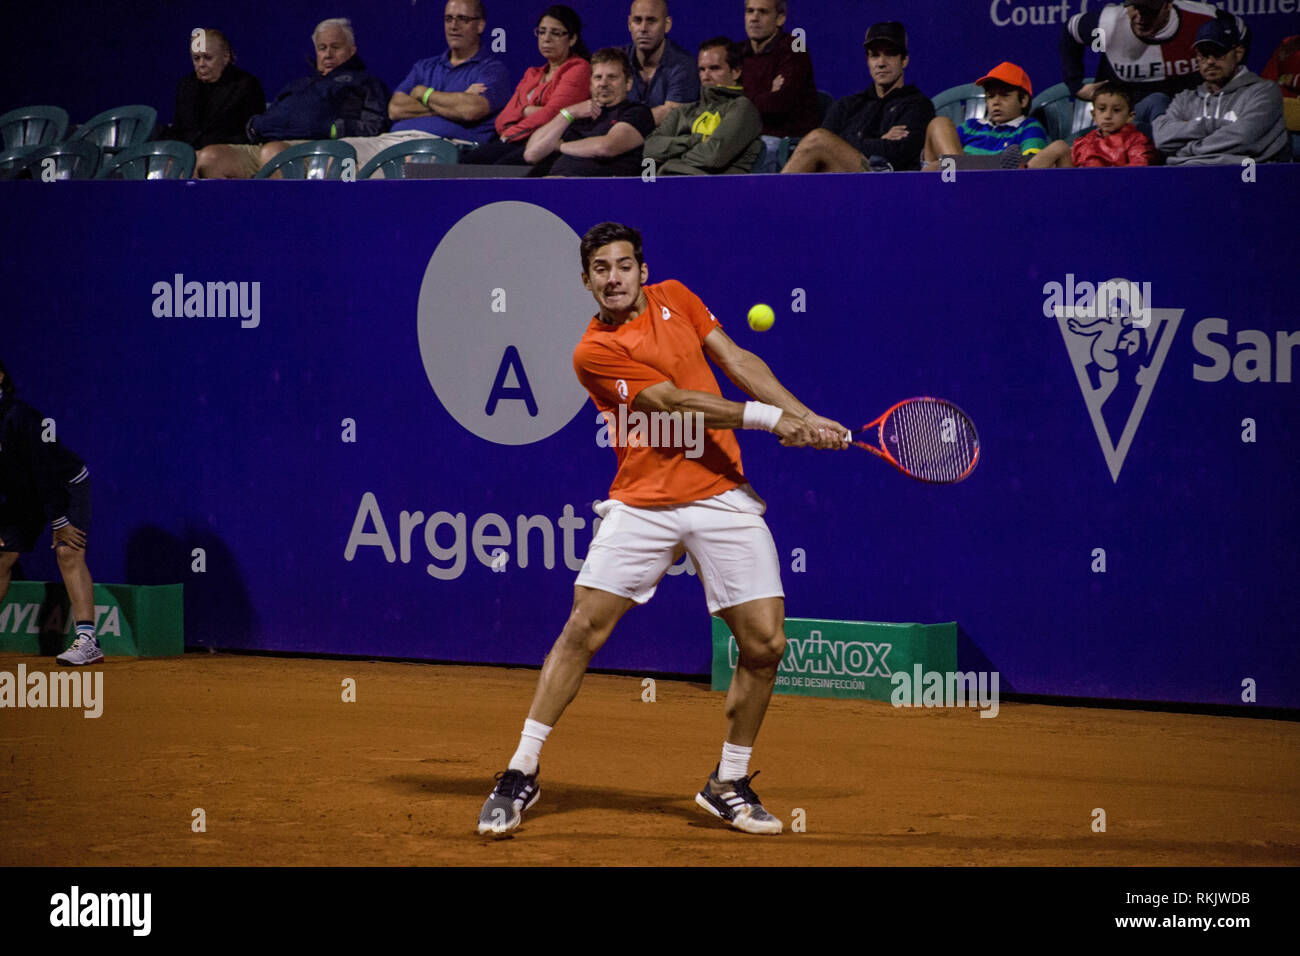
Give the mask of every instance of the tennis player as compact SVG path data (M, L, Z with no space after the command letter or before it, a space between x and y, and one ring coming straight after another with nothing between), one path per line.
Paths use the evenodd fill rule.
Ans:
M90 473L81 459L56 440L45 441L41 413L17 399L14 381L0 362L0 603L7 593L13 567L20 554L32 551L46 523L53 527L53 545L76 623L75 642L55 660L63 665L88 665L104 660L95 634L93 584L85 558L90 519Z
M840 449L848 447L848 428L815 414L790 393L758 356L734 344L699 298L677 280L648 285L640 232L630 226L609 222L594 226L581 241L582 280L599 308L574 352L574 369L599 411L615 419L636 412L700 415L706 430L702 452L635 441L615 442L618 467L608 498L595 508L603 519L577 579L571 615L545 661L518 748L484 804L478 822L479 834L502 834L519 826L523 812L538 801L539 755L545 739L576 694L591 659L627 610L650 600L667 568L688 551L704 585L709 613L723 617L738 642L739 659L726 700L727 733L719 762L695 800L706 810L746 833L780 834L783 822L766 811L752 788L749 761L785 649L784 598L775 543L762 517L766 505L745 479L735 428L772 431L784 445ZM722 397L706 354L755 402L737 403Z

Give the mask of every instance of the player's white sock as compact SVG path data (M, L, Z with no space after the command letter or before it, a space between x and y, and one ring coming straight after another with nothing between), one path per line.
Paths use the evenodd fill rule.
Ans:
M530 719L526 719L519 746L508 765L508 769L517 770L529 775L536 773L539 763L540 751L552 727Z
M76 624L76 634L78 638L84 637L93 640L97 640L93 621L78 621Z
M752 754L752 747L743 747L724 742L718 774L719 781L735 781L747 775L749 761Z

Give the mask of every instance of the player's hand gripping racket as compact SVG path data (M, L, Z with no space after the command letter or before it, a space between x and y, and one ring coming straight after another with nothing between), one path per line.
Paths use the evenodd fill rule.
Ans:
M954 483L962 481L971 474L979 460L979 439L974 424L958 407L947 401L930 397L916 397L897 403L850 438L852 443L882 458L910 477L929 483Z

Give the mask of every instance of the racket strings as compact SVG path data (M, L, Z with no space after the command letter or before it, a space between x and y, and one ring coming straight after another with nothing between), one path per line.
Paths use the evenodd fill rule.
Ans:
M912 402L902 405L890 416L889 423L892 450L900 466L906 471L928 481L953 482L963 477L973 464L979 446L973 427L963 414L953 406L933 400Z

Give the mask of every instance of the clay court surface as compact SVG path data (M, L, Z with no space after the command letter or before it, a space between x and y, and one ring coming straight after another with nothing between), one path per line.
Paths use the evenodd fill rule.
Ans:
M994 720L963 709L898 710L885 703L775 697L751 767L762 771L754 787L788 828L780 837L755 837L732 831L696 807L692 798L717 760L723 733L722 696L700 683L659 680L654 703L643 702L639 678L591 674L543 751L540 801L508 840L479 839L472 828L492 780L514 749L537 675L534 670L192 654L164 660L115 659L104 665L103 717L86 720L80 710L0 709L0 863L8 865L1134 865L1138 866L1300 864L1300 723L1004 703ZM0 655L0 670L52 669L51 659ZM342 702L342 680L356 679L356 703ZM1106 833L1091 831L1094 807L1106 811ZM194 808L206 811L206 833L191 831ZM807 832L789 826L801 808Z

